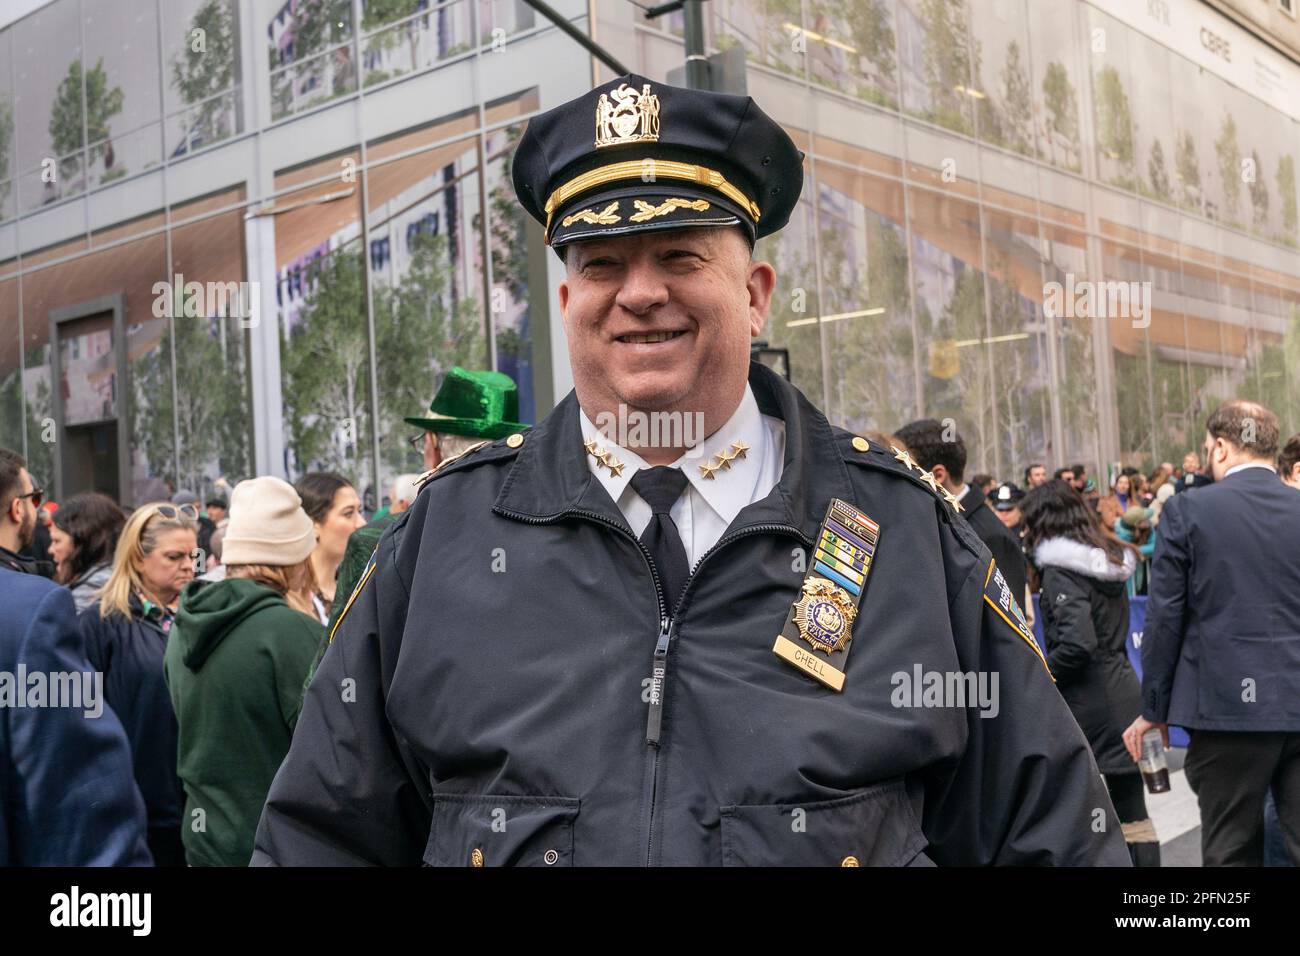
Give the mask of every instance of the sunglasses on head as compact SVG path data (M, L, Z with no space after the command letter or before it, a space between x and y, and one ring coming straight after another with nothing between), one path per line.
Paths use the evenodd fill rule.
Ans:
M165 504L155 506L155 513L169 519L175 519L181 515L193 519L197 519L198 515L198 510L193 504L185 504L177 506Z

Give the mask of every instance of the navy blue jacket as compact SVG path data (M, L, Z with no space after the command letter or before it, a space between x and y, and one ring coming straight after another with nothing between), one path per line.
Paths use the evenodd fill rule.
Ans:
M42 707L16 706L17 700L0 698L0 855L0 866L25 865L91 866L148 865L152 863L145 841L145 810L132 775L130 747L119 720L107 705L99 712L85 706ZM0 568L0 680L16 679L20 674L81 675L90 671L78 627L71 593L44 578Z
M148 812L148 827L180 827L183 815L184 795L178 772L178 725L164 677L163 665L167 636L158 619L145 615L138 599L132 595L130 617L114 613L101 619L97 601L78 617L88 657L95 669L103 671L106 698L121 720L131 744L135 776Z
M1032 637L1013 625L1009 589L998 588L989 551L954 510L886 450L831 425L791 384L757 363L749 376L760 410L785 421L785 469L769 496L742 509L720 540L701 557L682 593L666 596L643 544L588 466L573 392L542 423L521 436L495 441L441 468L385 533L308 691L290 749L272 785L255 840L255 865L839 865L1020 864L1129 865L1120 829L1086 740L1054 685ZM839 694L778 659L772 647L804 580L804 561L833 497L852 502L881 527ZM912 678L957 673L998 677L995 706L928 705Z
M1217 482L1173 496L1164 505L1151 569L1147 613L1141 650L1143 666L1143 715L1149 720L1198 729L1236 731L1300 731L1300 492L1285 485L1271 469L1248 468Z

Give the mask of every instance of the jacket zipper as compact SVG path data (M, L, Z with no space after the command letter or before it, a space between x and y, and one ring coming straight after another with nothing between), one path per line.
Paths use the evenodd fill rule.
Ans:
M791 526L770 524L747 527L719 539L696 563L673 608L673 614L663 617L652 664L650 706L647 729L647 743L651 748L651 759L647 824L646 828L647 838L646 866L652 866L658 796L657 784L662 714L666 690L668 652L671 640L677 628L677 614L698 572L712 554L734 541L747 536L778 531L793 535L810 547L812 543L800 530Z
M646 827L647 841L645 865L650 867L653 856L655 814L658 798L657 787L661 729L668 668L668 651L677 627L675 613L682 603L696 574L708 558L723 547L741 538L757 534L780 532L792 535L811 548L812 542L801 530L789 525L768 524L746 527L719 539L697 562L669 614L662 585L648 548L624 525L596 512L574 509L544 519L502 509L501 513L526 523L539 525L552 523L570 514L587 518L610 527L634 541L642 553L653 579L660 616L659 631L652 658L646 739L649 755L648 780L644 803L647 807Z

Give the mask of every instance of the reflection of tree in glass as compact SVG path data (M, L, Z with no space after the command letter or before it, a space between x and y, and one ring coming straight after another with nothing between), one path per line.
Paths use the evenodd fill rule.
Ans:
M1297 203L1295 161L1291 155L1283 155L1279 160L1276 173L1276 179L1280 198L1283 229L1283 240L1292 245L1296 245L1297 215Z
M810 235L802 249L798 241L803 238L788 227L759 240L754 252L754 260L771 262L776 272L776 283L763 336L771 345L789 350L791 379L810 400L820 406L823 393L823 374L821 358L819 324L815 322L790 327L790 323L814 318L821 315L818 302Z
M1039 373L1043 365L1030 360L1034 349L1033 340L989 342L987 348L996 370L991 382L994 394L989 397L993 409L994 435L1001 449L997 454L991 446L984 450L984 464L991 468L996 460L1005 463L1022 461L1029 457L1039 457L1046 441L1042 426L1046 419L1047 383ZM989 315L988 330L991 338L1024 333L1033 308L1016 286L1009 253L1005 247L990 244L988 249Z
M1246 383L1237 391L1240 397L1259 401L1279 415L1282 426L1283 441L1300 428L1300 310L1293 305L1287 325L1280 341L1261 343L1258 352L1252 355Z
M1253 223L1256 231L1263 235L1267 227L1270 199L1264 172L1258 152L1252 149L1251 157L1253 165L1253 179L1248 185L1253 211Z
M1008 45L1005 65L1001 75L1004 119L1002 126L1004 145L1028 156L1033 152L1032 103L1030 80L1022 61L1020 49L1016 40L1011 40Z
M83 145L83 120L85 125L84 135L93 146L91 153L92 163L102 152L105 157L105 165L111 167L113 160L109 123L110 118L122 110L124 97L121 87L108 88L108 78L102 67L102 57L93 68L86 72L84 94L85 111L83 115L82 65L78 58L69 64L68 72L57 88L48 127L55 153L60 159L59 173L66 178L74 175L80 164L80 157L69 155L79 152Z
M290 62L301 63L328 49L332 49L328 55L319 56L300 67L292 67L272 75L273 115L278 117L295 109L305 109L343 94L356 86L350 46L342 46L352 35L352 0L301 0L295 10L286 42L292 54ZM279 48L273 47L268 51L272 70L281 65L282 56ZM296 97L311 93L301 102Z
M922 309L918 317L922 342L929 343L933 358L935 349L951 348L956 350L959 361L955 374L943 377L934 374L942 363L931 362L925 381L926 413L937 418L952 417L966 441L979 449L990 449L995 433L996 413L993 405L992 375L987 345L979 344L956 348L956 342L978 342L987 336L984 296L984 275L979 271L954 260L958 272L952 292L940 316L932 321L928 308Z
M923 0L921 15L923 27L923 71L929 91L930 105L922 117L940 125L969 135L973 134L973 118L971 114L969 90L974 75L978 75L979 44L974 45L974 71L968 36L965 4L939 0Z
M848 246L830 230L825 230L822 243L824 265L823 282L830 311L882 310L878 315L857 316L830 326L834 339L831 355L831 379L837 391L840 424L858 431L876 428L890 432L916 417L912 354L913 346L908 287L907 247L898 225L868 213L866 283L861 282L859 270L845 262Z
M1119 175L1107 177L1107 181L1126 189L1137 190L1135 168L1134 125L1128 100L1119 73L1113 66L1107 65L1096 74L1096 113L1098 145L1105 157L1115 162L1119 168Z
M1219 165L1219 172L1223 187L1224 205L1222 218L1233 225L1238 225L1237 213L1241 182L1241 153L1237 144L1235 119L1229 114L1225 114L1220 129L1220 134L1214 143Z
M50 487L54 483L52 446L42 439L46 421L53 419L53 408L52 395L49 383L49 345L42 345L27 350L23 362L27 409L27 430L28 442L26 455L29 473L40 476ZM10 448L22 448L19 444Z
M185 34L185 41L180 51L171 61L172 78L171 85L186 105L199 104L186 118L186 141L205 146L230 134L229 114L231 105L229 98L218 96L233 87L238 54L233 12L228 0L207 0L193 15ZM202 31L203 42L200 50L195 50L196 31Z
M243 335L238 319L179 315L165 328L158 347L133 362L132 436L138 449L143 451L151 474L167 474L176 458L179 485L198 491L205 481L223 474L234 483L250 471ZM176 404L173 410L171 359L174 333L175 343ZM174 414L180 441L180 455L175 457Z
M3 217L3 204L11 189L11 185L8 181L10 175L9 162L10 147L13 135L13 116L12 107L6 95L0 92L0 217Z
M21 452L23 445L24 417L22 413L22 373L20 367L15 367L0 383L0 447Z
M1176 139L1175 167L1180 185L1180 204L1185 208L1195 211L1201 211L1201 184L1199 166L1195 140L1190 132L1184 130L1179 132Z
M365 473L369 420L366 407L368 391L368 352L365 292L359 246L337 249L313 265L308 274L309 287L298 322L281 341L284 407L293 454L300 472L318 468L336 470L355 484Z
M1159 139L1155 139L1152 144L1148 164L1148 175L1150 182L1150 188L1155 197L1167 201L1171 200L1171 193L1169 179L1162 145Z
M405 36L409 52L409 66L405 69L397 67L390 71L373 71L366 76L366 83L374 83L403 74L419 67L418 48L422 25L428 18L419 18L396 28L376 34L365 41L365 50L370 51L384 51L395 48ZM428 5L426 0L367 0L363 7L362 20L363 31L373 31L393 22L415 14L418 10Z
M1042 86L1047 114L1047 126L1050 160L1054 165L1058 164L1056 156L1056 136L1062 137L1066 142L1064 166L1078 171L1078 162L1071 159L1071 154L1076 150L1078 141L1078 116L1077 97L1065 67L1059 62L1048 63Z
M844 8L844 14L857 55L866 58L892 87L896 88L895 39L892 25L893 15L889 6L881 0L857 0ZM859 95L866 99L897 109L897 102L892 95L873 86L859 88Z
M410 267L396 287L375 286L374 303L380 413L379 424L383 465L398 470L410 466L408 448L402 440L411 429L401 419L426 409L445 371L454 365L475 369L486 368L486 349L479 305L473 298L462 299L454 311L449 305L452 268L448 258L446 236L417 233L410 238Z

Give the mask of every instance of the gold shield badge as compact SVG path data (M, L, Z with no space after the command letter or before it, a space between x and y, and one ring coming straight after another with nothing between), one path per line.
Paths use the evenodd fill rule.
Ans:
M649 84L645 84L640 92L624 83L610 93L601 93L596 108L596 130L595 147L600 147L645 141L657 141L659 137L659 99L651 93Z
M850 637L852 626L857 610L848 594L830 581L816 576L809 576L802 585L802 595L795 603L794 619L801 637L815 649L829 654L841 650Z

